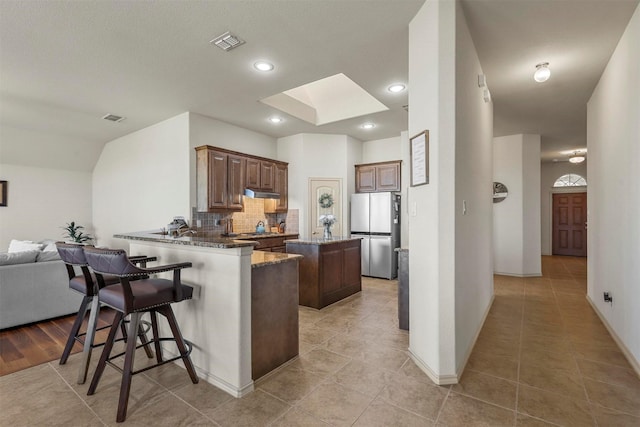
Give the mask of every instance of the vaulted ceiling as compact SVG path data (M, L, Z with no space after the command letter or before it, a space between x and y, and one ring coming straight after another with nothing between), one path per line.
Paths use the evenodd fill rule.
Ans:
M69 141L95 155L106 142L189 110L275 137L304 133L346 134L364 141L396 136L407 127L407 91L395 95L386 89L392 83L408 81L408 25L425 0L261 1L113 1L90 2L64 1L1 1L0 10L0 162L11 162L29 150L29 136L44 134L52 145ZM558 158L562 151L586 146L586 103L639 0L463 0L462 3L493 98L496 136L517 133L541 133L544 159ZM390 110L319 126L285 115L258 100L340 72L347 76L387 106ZM208 42L228 30L247 42L226 53ZM550 61L551 79L542 85L532 80L536 62ZM260 58L274 63L274 71L258 73L252 66ZM101 119L107 112L127 117L118 124ZM267 119L276 113L285 119L276 126ZM377 124L371 131L360 128L365 121Z

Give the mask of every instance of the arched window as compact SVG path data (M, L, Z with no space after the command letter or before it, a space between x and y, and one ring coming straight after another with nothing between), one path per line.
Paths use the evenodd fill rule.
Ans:
M553 187L568 187L587 186L587 182L582 176L575 174L567 174L558 178L554 183Z

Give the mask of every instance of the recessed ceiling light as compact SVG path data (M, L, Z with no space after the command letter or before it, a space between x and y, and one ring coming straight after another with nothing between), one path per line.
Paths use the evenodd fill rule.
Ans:
M269 120L271 123L276 124L283 122L283 119L281 117L273 116L274 117L270 117Z
M266 72L274 69L274 65L268 62L264 61L259 61L255 63L254 64L254 68L258 69L257 70Z
M550 76L551 73L549 67L548 69L549 63L547 62L543 62L545 63L540 63L536 65L536 70L534 74L534 80L537 82L544 82L548 80Z
M394 93L396 93L404 91L406 88L405 84L397 83L388 87L388 91Z
M372 129L376 126L375 125L374 123L365 123L361 125L361 129L362 128L367 130Z

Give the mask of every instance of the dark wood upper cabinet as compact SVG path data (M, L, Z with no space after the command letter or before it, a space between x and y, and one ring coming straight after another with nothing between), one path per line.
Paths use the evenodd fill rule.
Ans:
M286 212L288 207L288 163L258 157L210 146L196 147L196 177L197 211L202 212L236 211L243 209L243 197L245 188L267 191L278 191L281 195L280 200L275 200L271 211L266 210L268 203L265 203L265 212Z
M202 149L204 150L197 150L197 156L196 163L197 167L196 178L197 208L199 212L204 212L227 208L227 166L228 154L220 151Z
M275 176L274 191L280 194L280 199L266 199L264 209L265 213L270 213L287 212L288 208L288 165L279 163L275 163Z
M274 191L275 187L275 163L266 161L260 161L260 189L267 191Z
M227 164L228 190L228 209L241 210L243 209L243 197L245 180L246 166L246 158L236 155L229 155Z
M274 162L251 158L247 158L247 162L246 187L257 190L274 191L275 185L275 166Z
M355 165L356 181L356 193L369 192L378 192L401 191L401 161L391 161L389 162L382 162L376 163Z
M247 158L246 163L246 188L259 189L261 188L261 173L260 160L251 158Z
M356 192L376 192L376 169L374 166L360 165L356 165Z

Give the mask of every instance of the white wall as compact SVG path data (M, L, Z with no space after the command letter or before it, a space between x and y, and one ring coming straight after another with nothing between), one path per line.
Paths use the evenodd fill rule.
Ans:
M356 139L343 135L301 134L278 139L277 159L290 163L289 174L289 208L300 210L300 235L307 236L309 228L309 178L342 178L342 211L337 220L342 222L341 227L343 232L348 231L348 218L350 194L355 191L355 173L354 164L361 163L362 155L362 143Z
M640 372L640 256L640 52L637 45L640 38L640 8L637 8L587 105L587 135L589 180L588 185L588 297L621 343L638 372ZM603 291L610 291L614 300L611 305L603 301Z
M11 239L40 241L46 239L63 239L63 230L59 228L72 221L85 227L87 233L92 234L92 189L90 172L31 167L9 164L0 164L0 179L8 181L8 207L0 207L0 252L6 252Z
M408 135L415 135L426 129L430 131L429 160L429 184L410 188L408 196L410 206L409 231L412 236L409 249L410 265L410 354L420 368L424 370L435 382L443 384L457 381L455 341L456 337L455 312L455 89L455 39L456 25L455 1L427 1L409 24L409 106L409 120Z
M0 158L3 164L9 164L60 170L92 172L104 144L72 135L68 135L57 132L51 132L13 127L2 124L0 128Z
M277 156L277 146L275 138L208 117L194 113L189 113L189 147L191 171L190 176L190 200L191 206L196 206L196 174L195 167L196 157L194 148L203 145L208 145L227 149L243 153L279 160Z
M489 308L493 297L492 229L493 221L492 185L493 163L493 105L484 102L482 89L477 86L478 74L484 74L459 2L457 2L456 19L456 122L455 171L455 216L456 220L455 237L455 305L456 345L456 372L460 373L466 363ZM462 211L464 201L466 205L466 213Z
M509 192L506 199L493 205L493 221L494 271L498 274L518 276L541 276L540 221L540 135L519 135L493 138L493 180L505 184Z
M540 276L542 273L541 262L541 222L540 199L538 196L540 193L540 170L541 140L540 135L525 134L523 137L523 143L522 150L523 186L522 190L524 195L523 200L523 273L528 276Z
M362 163L371 163L398 160L402 160L402 153L401 140L400 136L378 140L372 140L363 142L362 155Z
M93 177L93 220L98 243L103 246L129 248L126 241L111 237L116 233L156 229L166 226L174 216L180 215L190 219L190 156L189 133L189 112L177 116L110 142L106 144L94 170Z
M587 163L574 164L569 162L547 162L541 163L540 194L541 218L541 251L542 255L552 255L552 195L554 191L571 191L582 192L587 190L585 188L554 190L553 185L558 178L566 174L578 174L588 180L587 175Z

